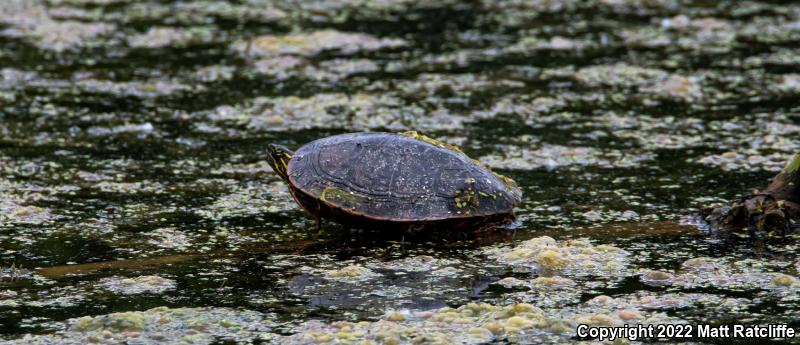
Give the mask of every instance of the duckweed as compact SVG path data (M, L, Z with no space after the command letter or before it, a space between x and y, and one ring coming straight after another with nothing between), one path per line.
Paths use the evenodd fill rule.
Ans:
M769 1L723 2L659 0L537 1L242 1L0 0L0 280L0 342L14 344L159 343L492 343L566 343L580 322L602 325L673 323L793 323L800 306L797 235L765 237L706 231L692 210L734 200L752 188L759 188L799 150L798 3ZM488 233L414 237L360 229L347 233L327 222L319 232L265 161L267 143L280 143L292 149L322 136L353 131L419 131L438 141L457 144L466 154L517 182L525 194L515 222Z

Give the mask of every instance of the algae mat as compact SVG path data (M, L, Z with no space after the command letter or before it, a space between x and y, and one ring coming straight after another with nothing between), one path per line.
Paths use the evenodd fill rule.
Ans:
M576 325L777 323L800 327L797 236L757 243L741 234L713 234L684 222L693 210L735 198L749 187L763 186L800 146L800 5L790 2L571 0L418 2L402 0L217 1L7 0L0 3L0 337L11 344L160 343L573 343ZM415 131L462 148L467 155L519 182L525 195L513 228L478 238L394 238L363 232L348 238L332 223L318 233L265 161L268 142L294 147L327 135L365 130Z

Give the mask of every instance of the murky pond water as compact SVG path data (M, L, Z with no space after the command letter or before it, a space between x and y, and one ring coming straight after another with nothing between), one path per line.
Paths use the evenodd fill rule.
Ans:
M448 343L524 342L557 343L572 341L576 324L781 323L800 328L800 286L796 236L756 243L744 234L712 234L681 222L696 209L730 200L766 183L800 147L800 4L776 1L460 1L239 1L3 0L0 7L0 338L18 344L151 343ZM526 195L512 227L480 237L405 237L369 232L346 234L333 223L318 232L265 161L267 144L275 142L294 148L318 137L363 130L388 131L416 130L461 147L470 156L518 181Z

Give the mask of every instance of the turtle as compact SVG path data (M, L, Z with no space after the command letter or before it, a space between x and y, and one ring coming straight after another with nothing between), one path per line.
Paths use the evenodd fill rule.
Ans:
M493 172L476 161L471 159L458 148L415 132L400 133L364 132L335 135L310 142L294 151L277 144L269 144L268 161L273 170L286 182L295 201L315 218L318 230L323 218L340 224L349 229L371 229L415 232L433 229L456 230L471 229L478 230L514 220L514 206L521 202L522 192L514 180Z

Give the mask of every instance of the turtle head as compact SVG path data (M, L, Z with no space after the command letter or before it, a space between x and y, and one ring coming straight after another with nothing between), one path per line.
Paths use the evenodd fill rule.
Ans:
M269 153L267 157L271 167L281 178L288 182L288 178L287 171L288 164L294 152L283 146L275 144L269 144Z

